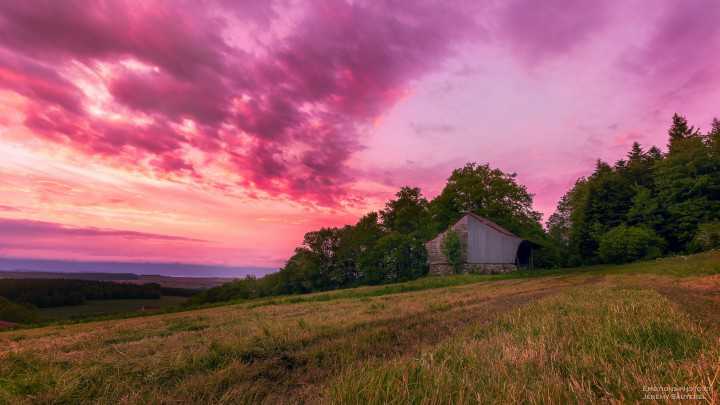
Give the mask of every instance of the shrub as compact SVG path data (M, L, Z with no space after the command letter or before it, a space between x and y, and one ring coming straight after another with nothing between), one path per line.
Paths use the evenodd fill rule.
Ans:
M38 317L37 311L31 307L15 303L0 296L0 320L5 321L19 323L31 323L37 321Z
M720 222L712 222L700 224L696 233L691 243L691 251L703 251L720 248Z
M462 272L462 260L463 252L462 243L458 234L454 230L450 229L446 233L443 239L441 247L442 251L448 262L452 266L455 273L458 274Z
M599 242L599 254L604 263L624 263L642 259L651 259L660 256L665 242L651 230L643 227L620 225L610 230L601 236Z

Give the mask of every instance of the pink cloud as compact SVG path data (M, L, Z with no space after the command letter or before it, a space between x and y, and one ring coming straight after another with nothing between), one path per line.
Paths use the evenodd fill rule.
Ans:
M498 33L501 40L507 41L515 50L517 54L527 62L532 64L542 62L544 58L557 56L567 53L577 46L588 41L593 34L602 29L608 20L610 9L617 4L613 1L601 1L581 2L570 0L547 0L543 1L523 0L514 0L506 3L500 12Z
M323 2L308 4L294 30L276 41L269 52L254 54L226 41L223 32L231 15L262 20L276 16L274 8L255 6L245 10L226 2L218 4L220 13L210 14L210 4L163 2L150 4L65 2L43 6L21 3L0 5L0 43L16 60L29 60L41 68L22 77L25 87L13 89L32 101L26 112L28 127L50 140L62 142L85 153L106 156L129 166L150 158L147 170L183 176L190 174L202 181L202 171L182 156L187 145L209 155L224 155L242 177L241 184L272 194L325 205L338 205L348 194L348 158L360 148L364 127L400 99L411 81L437 67L452 51L452 45L477 30L465 7L423 1L401 6L392 3L356 2ZM102 79L116 108L125 109L154 122L142 125L108 120L87 114L88 101L71 79L51 73L50 66L65 64L77 60L98 74L97 62L113 65L110 77ZM196 133L190 138L176 128L187 118L197 123ZM122 67L118 65L125 57L145 63L145 68ZM6 72L10 82L21 68Z
M0 49L0 87L14 91L37 102L60 107L71 112L78 112L81 108L81 92L71 83L63 78L50 68L22 57L17 56Z
M192 81L159 72L138 73L126 72L110 83L110 92L116 101L137 111L148 114L158 114L164 119L175 121L180 121L184 118L193 119L200 123L212 126L216 126L226 119L228 115L226 109L230 102L229 95L229 89L224 88L216 76L205 76L201 74Z
M682 2L669 2L661 6L658 20L652 27L648 39L636 48L629 49L619 63L622 68L638 77L641 82L652 95L650 103L664 114L666 107L678 111L678 106L688 106L691 101L710 88L716 88L720 83L720 59L714 56L720 52L720 26L717 22L720 18L720 3L712 0L690 0ZM657 117L662 120L667 117Z
M0 35L4 46L37 59L45 61L65 62L69 58L75 58L85 61L103 60L131 56L135 56L152 64L161 66L176 75L190 79L199 72L208 69L219 71L224 70L225 54L232 50L222 41L218 28L222 21L208 17L202 10L200 3L189 1L135 2L130 1L96 2L71 0L60 2L31 3L23 2L7 2L0 5Z

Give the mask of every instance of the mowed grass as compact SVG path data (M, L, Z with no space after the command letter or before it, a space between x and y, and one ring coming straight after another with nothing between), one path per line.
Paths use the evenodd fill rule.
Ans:
M513 402L552 403L641 400L650 387L703 386L706 402L718 401L720 358L720 253L714 253L621 266L500 276L463 276L424 279L393 286L370 287L297 297L284 297L147 317L57 326L0 333L0 403L322 403L482 403Z
M593 402L618 400L625 402L642 400L649 387L718 387L715 383L720 362L716 336L707 333L657 292L644 290L601 287L594 289L574 288L564 293L503 315L489 325L475 325L434 349L412 358L400 359L386 363L373 361L347 372L327 387L327 397L334 402L359 404L414 403L516 403L525 401L547 403ZM718 400L716 391L704 393L708 400Z

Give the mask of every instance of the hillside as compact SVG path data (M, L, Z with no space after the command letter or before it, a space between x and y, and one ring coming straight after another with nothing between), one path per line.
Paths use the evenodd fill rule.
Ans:
M0 279L65 279L99 281L106 281L122 283L145 284L154 283L164 287L174 288L195 289L197 290L211 288L233 280L232 278L212 277L180 277L157 275L149 275L129 273L86 273L64 272L32 271L22 271L16 270L12 271L0 270Z
M252 402L431 403L514 402L525 399L544 402L614 400L635 401L647 395L671 394L653 391L654 387L702 386L702 390L681 395L702 395L709 401L720 401L720 251L618 266L603 266L502 276L458 276L420 279L408 283L261 300L155 316L4 332L0 333L0 403L248 403Z

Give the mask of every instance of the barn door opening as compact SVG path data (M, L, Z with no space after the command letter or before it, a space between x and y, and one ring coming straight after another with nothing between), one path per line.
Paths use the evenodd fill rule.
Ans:
M532 244L528 241L522 241L518 247L516 258L516 265L520 268L532 269L533 265L532 260Z

